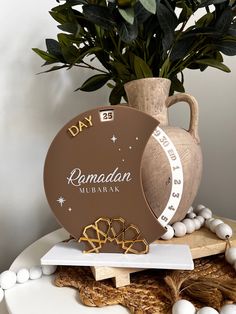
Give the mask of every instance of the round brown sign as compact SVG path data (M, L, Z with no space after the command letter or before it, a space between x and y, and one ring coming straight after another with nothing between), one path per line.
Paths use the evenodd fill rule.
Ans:
M159 124L157 120L142 112L125 106L118 106L112 107L108 106L98 108L82 113L65 125L55 137L50 147L46 158L44 170L44 183L46 195L50 206L61 225L76 239L81 238L85 227L90 226L100 219L122 220L127 226L134 225L141 231L143 237L149 243L160 237L165 231L164 225L160 221L165 220L155 216L148 204L143 191L141 173L141 164L143 152L150 137ZM112 241L108 251L115 251ZM99 237L97 230L94 226L94 234ZM99 234L104 235L104 231Z

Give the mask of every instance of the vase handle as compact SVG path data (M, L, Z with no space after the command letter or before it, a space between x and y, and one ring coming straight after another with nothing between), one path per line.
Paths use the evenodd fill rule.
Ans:
M200 140L198 132L198 122L199 114L198 103L194 97L188 94L184 93L180 93L175 95L174 95L167 98L166 103L166 107L168 108L178 102L183 102L181 101L188 103L190 107L190 122L188 131L198 144L200 143Z

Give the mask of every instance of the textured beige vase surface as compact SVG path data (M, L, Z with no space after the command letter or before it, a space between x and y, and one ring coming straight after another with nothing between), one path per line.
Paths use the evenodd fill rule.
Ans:
M170 80L162 78L147 78L129 82L125 85L125 89L128 99L128 105L147 113L153 116L160 122L160 126L173 142L180 156L183 168L184 180L184 186L182 198L176 214L171 221L173 222L183 219L189 208L192 204L196 196L200 183L202 171L202 156L198 132L198 104L195 98L189 94L181 93L169 97ZM153 138L150 138L144 153L142 165L143 186L148 201L155 214L159 217L169 198L171 187L171 171L168 160L162 149ZM168 108L173 105L182 101L187 103L190 108L190 121L189 130L185 130L181 128L170 126L168 118Z

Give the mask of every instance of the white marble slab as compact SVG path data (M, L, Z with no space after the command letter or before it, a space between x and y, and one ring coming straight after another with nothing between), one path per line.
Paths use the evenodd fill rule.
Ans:
M135 254L102 253L97 254L95 253L83 253L83 245L76 242L71 242L67 243L58 243L41 258L41 265L56 265L79 266L99 266L118 267L131 268L164 269L192 270L194 266L189 246L185 245L159 244L151 244L150 249L148 254L135 255Z

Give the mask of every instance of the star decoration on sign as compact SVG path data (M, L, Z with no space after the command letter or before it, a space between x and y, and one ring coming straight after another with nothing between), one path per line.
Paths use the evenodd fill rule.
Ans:
M62 207L66 200L65 200L61 195L57 201L60 205Z
M112 142L115 143L117 139L115 135L113 133L113 135L111 139Z

